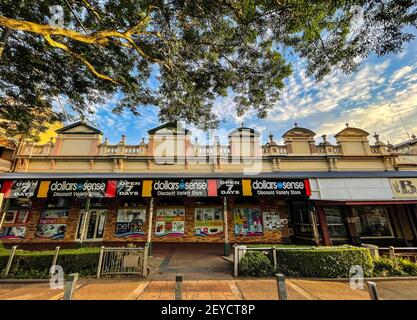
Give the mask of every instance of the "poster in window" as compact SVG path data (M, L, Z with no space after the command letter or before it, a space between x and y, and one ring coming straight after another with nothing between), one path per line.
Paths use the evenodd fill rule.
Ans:
M184 234L185 224L185 208L162 208L156 210L156 218L155 235L159 237L169 236L173 237L177 236L181 236Z
M279 212L275 211L268 211L262 213L263 219L264 229L267 230L273 231L282 229L282 228L286 221L285 219L280 219L280 217Z
M234 235L251 236L258 236L263 234L263 225L262 216L261 212L259 208L234 208Z
M36 238L41 239L47 239L56 240L63 239L65 234L66 228L66 224L61 224L45 223L48 220L44 221L41 220L42 223L38 224L38 226L36 232Z
M117 220L116 225L116 231L115 233L116 237L143 237L145 234L144 226L146 217L146 209L140 209L136 208L132 209L124 208L118 210Z
M221 236L223 233L223 220L222 215L223 213L221 208L195 208L195 234L198 236Z
M67 209L49 209L43 211L42 216L43 219L51 219L68 218L69 216L69 210Z
M25 239L26 227L6 227L1 229L0 230L0 239Z

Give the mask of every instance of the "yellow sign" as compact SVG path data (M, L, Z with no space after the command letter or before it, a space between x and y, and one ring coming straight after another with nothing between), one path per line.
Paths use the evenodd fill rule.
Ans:
M40 198L47 198L50 184L51 184L51 181L41 181L40 186L39 188L37 197Z
M417 178L396 178L394 179L390 179L390 184L395 198L417 198Z

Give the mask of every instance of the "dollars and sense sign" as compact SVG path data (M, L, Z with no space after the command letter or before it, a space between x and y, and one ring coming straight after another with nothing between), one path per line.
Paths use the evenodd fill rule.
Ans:
M229 196L265 196L288 197L307 197L311 195L309 180L305 179L229 179L157 179L149 180L145 179L97 180L78 180L74 179L62 180L17 180L3 181L0 188L5 198L39 198L60 197L83 198L88 197L93 198L154 197L206 197Z

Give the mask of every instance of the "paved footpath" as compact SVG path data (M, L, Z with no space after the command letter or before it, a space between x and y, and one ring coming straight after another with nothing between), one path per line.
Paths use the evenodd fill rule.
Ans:
M82 279L78 283L74 298L78 300L168 300L174 299L175 282L163 280L142 281L138 280L111 280L107 279L97 280L86 280ZM184 281L183 288L183 300L249 300L253 299L278 300L276 284L274 279L238 279L236 280L196 280ZM348 283L340 281L328 281L297 279L286 279L288 300L369 300L368 290L351 290ZM50 289L48 283L23 284L14 284L0 283L0 300L60 300L63 296L63 289ZM381 298L386 299L417 299L417 280L398 280L394 281L376 281Z

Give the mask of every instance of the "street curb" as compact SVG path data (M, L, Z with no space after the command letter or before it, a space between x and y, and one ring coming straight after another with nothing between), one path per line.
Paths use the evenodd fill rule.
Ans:
M49 283L50 281L50 279L0 279L0 284L5 283L3 284L12 283L23 284L40 283Z

